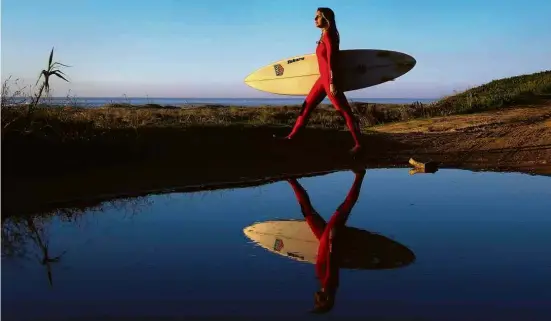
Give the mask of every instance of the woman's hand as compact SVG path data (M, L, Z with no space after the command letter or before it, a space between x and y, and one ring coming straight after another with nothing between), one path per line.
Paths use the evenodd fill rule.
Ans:
M334 84L332 82L330 85L330 91L333 96L335 96L337 94L337 90Z

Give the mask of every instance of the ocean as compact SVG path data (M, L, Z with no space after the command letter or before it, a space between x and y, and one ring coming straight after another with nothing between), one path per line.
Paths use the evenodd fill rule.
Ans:
M159 98L103 97L80 97L76 98L58 97L54 97L49 99L44 103L55 105L67 105L85 107L98 107L114 103L126 103L135 105L156 104L164 106L168 105L175 106L219 105L236 106L293 105L298 105L302 104L304 98L209 98ZM364 102L382 104L402 104L418 102L425 103L430 103L438 99L395 98L349 98L349 102ZM329 99L325 99L322 103L330 103Z

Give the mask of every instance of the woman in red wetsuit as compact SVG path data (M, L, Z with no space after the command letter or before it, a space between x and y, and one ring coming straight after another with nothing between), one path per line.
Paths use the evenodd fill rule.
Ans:
M316 10L315 23L317 27L322 29L322 34L316 49L316 54L318 62L320 76L308 94L302 106L301 111L291 132L285 139L292 139L300 129L306 126L309 117L313 109L322 102L327 95L331 102L338 111L344 116L347 125L352 135L355 145L350 151L354 154L361 150L360 138L361 134L358 123L343 92L339 91L338 83L338 77L334 82L333 73L338 63L338 57L340 39L338 30L336 25L334 12L329 8L321 7Z
M344 201L335 211L327 223L314 208L306 191L296 179L289 179L287 180L293 189L301 209L302 213L305 218L307 223L316 237L319 241L317 257L315 267L317 277L320 282L320 289L314 293L315 305L313 312L320 313L327 313L333 308L338 287L339 287L339 270L340 254L343 249L342 239L339 237L345 228L345 225L354 206L358 200L362 184L366 173L365 169L354 170L355 176L354 181Z

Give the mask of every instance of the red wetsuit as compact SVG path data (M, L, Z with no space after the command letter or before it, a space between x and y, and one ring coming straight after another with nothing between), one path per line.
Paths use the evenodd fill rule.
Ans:
M316 275L320 282L323 288L329 291L335 291L339 285L338 260L337 256L340 251L338 244L338 233L345 225L350 213L358 198L365 171L356 174L354 182L345 200L337 209L333 214L327 223L316 211L313 207L307 193L301 185L295 180L289 180L301 208L303 214L312 231L320 242L319 244L316 265Z
M333 82L333 71L338 63L339 43L338 37L335 33L325 32L322 36L317 46L316 51L320 76L311 89L304 102L299 116L292 131L288 137L293 137L299 130L305 126L313 109L322 102L325 97L329 97L330 101L338 111L342 114L346 121L347 125L351 132L356 145L359 145L359 128L350 106L343 92L339 90L339 82L337 78L335 82L337 91L337 95L332 95L330 91L330 86Z

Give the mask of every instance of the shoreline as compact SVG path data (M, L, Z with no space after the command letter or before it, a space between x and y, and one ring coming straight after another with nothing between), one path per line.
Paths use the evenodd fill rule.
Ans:
M280 172L274 176L241 177L236 181L214 181L197 184L185 185L180 179L185 176L173 172L164 176L153 182L149 182L150 186L129 186L128 181L125 185L126 189L115 190L111 187L102 190L106 194L96 194L103 189L96 186L91 188L84 188L70 193L76 198L63 198L66 195L58 190L54 194L62 198L56 199L46 199L42 197L30 198L29 194L25 195L11 194L9 200L5 201L2 218L2 222L6 218L64 214L62 213L80 213L104 207L110 204L117 204L122 205L131 203L150 196L177 193L188 193L249 188L278 182L291 178L302 178L323 176L339 172L351 171L355 166L346 166L330 170L311 172ZM476 172L512 173L528 175L545 176L551 177L551 166L540 167L543 171L526 171L519 168L465 167L449 167L443 166L437 170L455 169ZM420 174L411 174L413 167L402 164L365 164L368 166L360 166L368 171L382 169L410 169L409 175L438 175L438 170L434 173ZM47 188L55 188L68 181L62 179L54 185L44 182L35 187L35 197L39 193L44 193ZM24 199L12 199L18 195L24 196L27 203L23 206L15 204ZM75 179L77 181L92 177L90 173ZM27 187L26 192L30 191Z
M235 186L247 183L345 170L358 166L372 168L411 167L408 163L410 157L422 162L434 161L442 168L452 168L482 171L510 171L551 176L551 101L541 105L504 108L500 110L473 114L426 118L363 127L363 140L366 152L355 160L347 152L352 145L352 140L342 120L332 111L318 110L311 124L295 142L281 142L273 139L272 134L282 135L288 132L296 114L293 108L270 108L275 112L263 114L267 109L250 108L244 113L237 108L222 114L215 109L206 109L192 117L205 118L203 123L188 119L185 127L175 120L187 115L168 111L157 114L151 109L140 110L148 117L156 120L160 114L163 126L156 125L120 128L107 128L103 136L95 137L91 126L78 127L73 139L42 130L43 136L36 135L5 137L2 145L3 217L38 214L98 202L97 197L104 195L103 201L119 197L135 197L155 191L212 189L217 186ZM65 117L84 117L76 110L59 114ZM96 125L99 118L94 114ZM118 115L111 112L103 115ZM230 114L234 119L225 119ZM222 118L223 123L216 124Z
M139 105L116 104L95 108L17 104L7 84L2 88L2 183L3 191L2 218L55 211L68 206L97 203L97 197L115 198L171 189L214 188L224 182L240 185L257 181L349 169L358 166L370 168L409 167L410 157L421 163L431 161L442 168L495 171L511 171L551 176L551 69L540 72L499 79L431 103L386 104L350 102L363 133L364 154L354 159L348 152L354 143L343 118L330 104L321 103L314 111L305 130L291 142L276 140L274 136L283 136L289 133L301 109L300 104L249 106L204 105L192 108L176 108L159 105Z
M288 96L281 97L259 98L174 98L152 97L51 97L43 98L41 105L45 107L65 107L69 106L79 108L102 108L117 107L174 109L178 108L201 107L250 107L254 108L261 107L282 107L280 106L300 107L303 101L307 97L295 96L291 98ZM441 98L359 98L347 97L350 104L390 105L405 105L418 103L428 105L436 102ZM11 100L14 102L8 107L19 106L26 106L31 104L30 98L9 97L5 100ZM321 105L331 106L330 100L326 98L322 101Z

